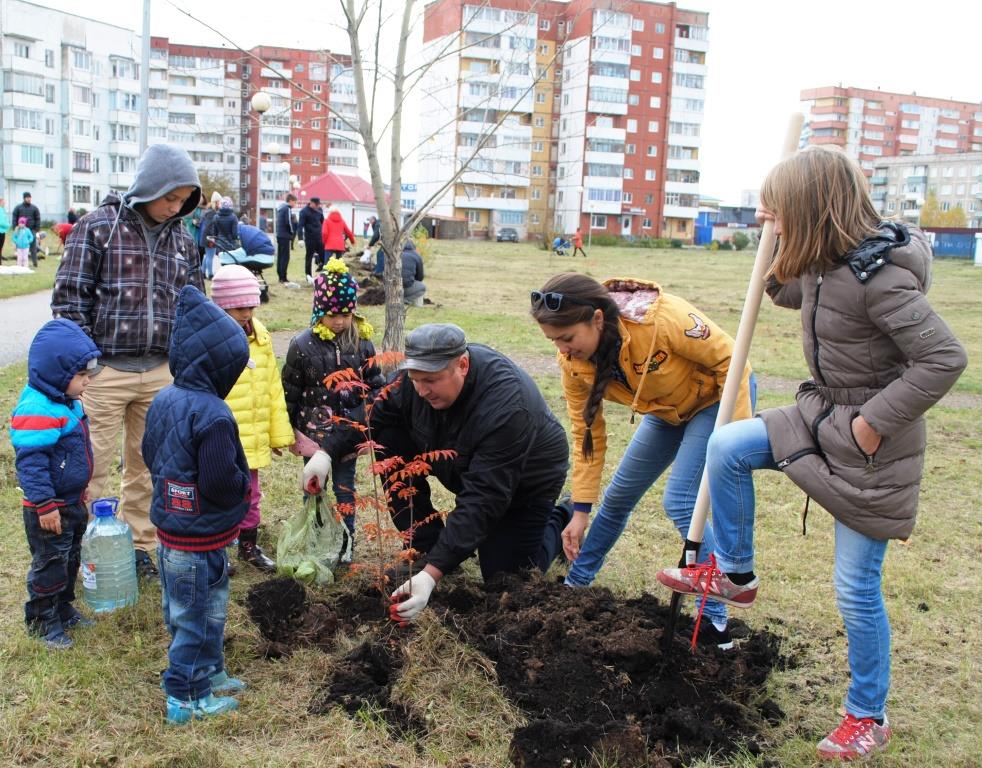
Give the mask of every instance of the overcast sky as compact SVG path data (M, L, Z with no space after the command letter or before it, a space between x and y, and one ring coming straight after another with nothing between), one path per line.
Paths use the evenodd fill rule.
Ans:
M757 188L770 165L777 159L789 115L800 108L798 99L801 88L839 84L956 99L976 103L982 102L982 57L978 40L982 24L982 4L975 0L823 0L819 3L794 0L678 0L678 7L710 12L710 39L700 192L728 203L738 203L741 190ZM264 44L347 52L347 38L336 25L341 15L338 0L279 4L266 0L195 0L152 0L151 33L178 42L220 46L228 44L177 9L182 8L222 31L243 48ZM141 0L89 4L81 12L79 0L37 0L41 4L141 31ZM418 122L408 114L404 148L417 142ZM414 181L415 165L409 160L403 174L404 181ZM397 15L403 4L386 0ZM421 29L417 26L414 40L421 41Z

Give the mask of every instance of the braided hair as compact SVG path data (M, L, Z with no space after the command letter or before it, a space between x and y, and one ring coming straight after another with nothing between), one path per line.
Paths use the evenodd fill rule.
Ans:
M561 273L549 279L541 289L541 294L556 293L576 301L560 301L556 310L550 309L545 300L534 302L531 311L532 317L541 325L564 327L590 321L597 309L601 310L604 320L598 347L590 361L597 367L593 385L583 412L583 417L586 427L582 447L582 456L589 461L593 456L592 427L608 384L613 380L620 348L619 311L605 286L588 276L577 273Z

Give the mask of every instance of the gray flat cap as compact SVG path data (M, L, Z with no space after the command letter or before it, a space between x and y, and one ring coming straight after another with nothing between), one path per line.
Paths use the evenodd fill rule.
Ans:
M420 326L407 334L405 346L405 359L400 367L404 369L432 372L444 369L454 359L459 357L466 352L467 346L464 331L454 324L438 324L434 323Z

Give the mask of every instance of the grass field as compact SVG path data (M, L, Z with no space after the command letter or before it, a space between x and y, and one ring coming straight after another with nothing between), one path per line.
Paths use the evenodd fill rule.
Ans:
M306 649L275 663L258 658L259 637L241 603L246 592L260 577L242 570L233 580L227 631L226 664L252 685L236 715L179 729L165 727L157 673L166 665L167 636L160 619L158 586L147 586L137 606L100 619L95 628L77 632L75 650L50 654L25 637L22 615L27 556L12 452L5 436L0 447L0 563L0 765L91 766L465 766L506 766L509 732L522 717L487 680L481 660L431 620L409 645L410 672L396 687L400 697L436 727L418 744L392 740L371 711L353 720L338 710L328 715L308 715L310 696L355 638L344 638L333 656ZM975 505L982 491L982 325L982 271L967 263L937 262L931 299L969 350L970 366L947 401L928 414L929 445L918 526L910 542L890 544L884 586L893 628L893 687L888 705L895 736L887 752L869 766L977 766L982 755L979 593L980 518ZM456 322L471 338L511 354L531 370L554 411L567 423L551 347L528 316L528 293L555 272L573 268L597 277L632 276L652 279L690 300L732 333L737 326L752 253L592 248L588 259L562 259L528 245L436 242L425 280L436 306L410 309L406 329L431 321ZM831 586L832 519L818 509L811 512L807 539L801 537L799 518L805 496L776 472L757 478L759 513L757 536L761 599L740 617L785 637L783 651L796 660L794 666L774 673L765 691L787 712L786 721L770 730L763 757L707 758L699 766L814 765L814 743L832 727L847 683L845 641ZM622 594L663 593L654 578L655 570L678 559L679 541L660 508L662 481L642 500L597 582ZM759 408L791 402L792 382L804 377L798 315L764 304L750 359L764 381ZM297 509L296 460L286 456L264 472L263 540L272 548L279 523ZM311 290L287 291L274 285L274 299L258 313L272 330L291 331L307 325ZM0 369L0 417L6 430L10 411L25 380L24 365ZM632 432L626 409L610 408L609 474ZM381 307L365 309L381 334ZM291 277L301 272L296 254Z

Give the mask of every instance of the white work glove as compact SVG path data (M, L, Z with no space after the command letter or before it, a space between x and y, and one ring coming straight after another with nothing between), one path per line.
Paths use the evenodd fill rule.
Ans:
M391 594L390 618L403 626L415 620L419 614L426 606L437 581L430 574L423 570L404 583Z
M301 475L301 488L308 493L314 495L320 494L326 486L326 482L332 466L330 456L324 450L317 450L303 468Z

